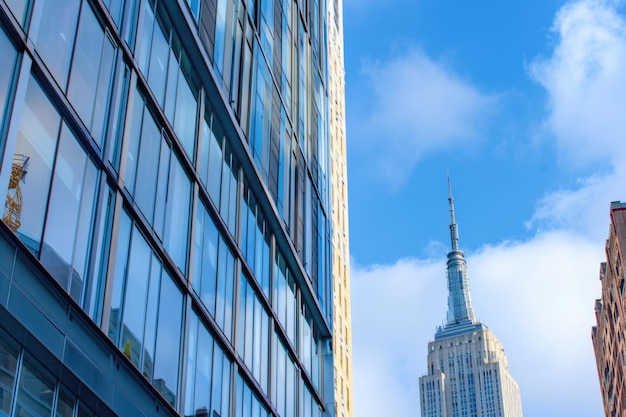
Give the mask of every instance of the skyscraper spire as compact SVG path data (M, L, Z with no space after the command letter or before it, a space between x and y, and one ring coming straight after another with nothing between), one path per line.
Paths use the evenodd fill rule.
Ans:
M450 209L450 229L451 237L452 251L458 251L458 239L459 241L458 231L455 219L454 206L454 200L452 194L450 175L448 170L448 182L449 198L448 198Z
M457 324L466 323L473 323L475 319L472 306L469 288L469 278L463 252L458 249L458 229L455 218L454 205L454 200L452 196L452 192L450 176L448 171L448 181L450 216L451 221L450 230L452 250L448 253L447 270L447 281L449 293L448 302L447 322L446 327Z

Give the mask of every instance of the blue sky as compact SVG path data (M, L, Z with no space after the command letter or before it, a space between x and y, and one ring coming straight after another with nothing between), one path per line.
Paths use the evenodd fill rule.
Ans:
M626 9L620 0L527 0L460 2L445 0L344 0L344 19L352 293L355 414L361 417L385 415L419 416L419 378L426 370L426 346L446 313L445 256L449 248L446 170L450 171L460 232L460 247L466 252L475 313L500 339L508 355L510 370L520 385L524 416L602 416L601 400L590 335L594 321L594 299L601 295L598 271L608 234L610 201L626 199Z

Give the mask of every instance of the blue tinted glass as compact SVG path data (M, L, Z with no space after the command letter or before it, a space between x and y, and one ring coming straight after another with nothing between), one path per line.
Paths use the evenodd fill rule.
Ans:
M228 0L217 0L217 12L216 21L215 38L214 61L214 66L216 70L216 73L222 82L224 64L224 53L226 36L227 26L227 6Z
M54 174L50 199L50 208L46 225L46 231L41 253L41 261L65 290L69 292L69 281L72 276L72 261L79 214L81 195L83 187L84 171L87 157L68 128L63 124L58 153L56 169Z
M68 71L76 30L76 26L79 8L80 4L80 0L69 0L60 2L53 0L44 0L43 5L42 18L38 34L35 42L37 51L43 59L46 66L50 71L63 90L67 82Z
M159 168L159 156L161 140L160 130L149 112L146 112L144 117L139 148L139 157L137 165L137 175L135 188L135 201L150 223L153 221L154 211L154 205L156 193L156 185L154 180L157 176Z
M5 207L10 209L3 212L3 218L32 252L38 255L49 189L56 144L61 120L59 115L35 80L31 78L28 85L14 156L12 174ZM21 192L21 199L17 196Z
M162 30L160 25L156 23L154 30L152 44L152 48L150 52L150 63L148 71L148 82L157 100L162 108L164 105L166 80L169 52L170 52L167 35Z
M27 357L24 361L21 371L19 389L14 414L16 416L49 416L51 413L52 403L54 396L49 394L54 393L55 385L51 377L45 372L40 364Z
M0 369L2 369L0 388L0 415L8 416L10 410L13 394L13 390L16 373L18 356L18 350L10 344L3 333L0 333Z
M148 65L150 56L150 52L152 44L152 37L155 21L154 12L149 1L143 1L137 29L137 41L136 52L135 54L140 68L144 75L144 76L148 74Z
M179 375L180 351L182 322L183 296L171 279L168 274L164 274L161 285L158 322L153 384L172 406L176 406L178 379Z
M13 74L13 70L17 54L15 49L2 30L0 30L0 56L4 57L0 61L0 129L1 127L1 123L4 117L4 110L6 106L9 88ZM2 139L0 137L0 144L2 143Z
M174 125L174 129L188 156L193 162L194 158L196 131L196 124L197 102L194 94L182 71L179 71L178 91L176 97L176 111Z
M121 318L123 289L125 280L125 273L127 266L131 228L131 221L126 213L122 210L119 228L117 235L117 248L115 260L115 267L110 311L108 335L116 344L119 336L119 326Z
M120 346L124 354L138 367L140 366L140 359L142 351L145 319L146 311L146 297L148 293L148 282L151 259L151 250L143 237L135 227L133 230L129 264L128 269L126 283L124 305L124 325L122 335L122 340Z
M5 0L14 16L23 27L26 19L26 12L29 1L27 0Z
M210 395L212 383L213 355L213 339L205 327L201 324L199 327L199 333L197 359L197 369L195 385L195 393L194 410L209 410L211 406L210 403Z
M170 170L166 220L165 225L165 240L164 242L166 249L180 270L186 275L186 265L189 241L188 236L191 189L191 183L184 170L180 164L177 158L172 158Z

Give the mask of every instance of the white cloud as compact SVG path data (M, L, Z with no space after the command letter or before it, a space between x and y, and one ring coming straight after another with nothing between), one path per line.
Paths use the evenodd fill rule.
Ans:
M463 146L479 141L482 127L498 99L484 94L468 82L463 80L441 62L434 61L419 49L408 48L386 61L365 62L363 69L367 82L368 100L359 104L361 110L356 123L352 123L351 137L357 137L373 150L378 159L380 174L397 186L404 181L418 160L433 151Z
M539 235L527 242L507 242L493 246L486 246L467 257L475 312L502 342L508 356L511 373L520 385L525 416L579 416L598 415L601 410L598 383L590 337L591 327L594 323L593 300L600 292L597 276L602 246L569 232L551 232ZM419 415L419 391L418 378L426 372L427 342L433 338L436 327L445 316L447 295L444 259L424 261L403 259L392 265L364 268L354 267L352 271L354 370L356 414L362 417L385 415L404 416Z
M618 3L614 1L584 0L568 4L559 11L552 29L558 41L550 57L537 60L530 66L531 74L548 92L548 114L546 126L556 139L565 162L579 166L587 166L610 161L615 163L624 158L626 147L624 136L626 129L626 118L623 113L626 107L626 24L616 8Z

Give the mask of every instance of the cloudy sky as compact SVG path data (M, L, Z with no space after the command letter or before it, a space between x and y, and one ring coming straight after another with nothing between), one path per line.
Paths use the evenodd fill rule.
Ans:
M445 263L449 242L446 169L451 173L461 245L468 261L474 312L503 342L512 375L520 385L524 416L601 416L603 412L590 335L594 321L594 300L601 294L598 272L608 231L610 201L626 199L626 4L617 0L485 0L470 2L445 0L344 0L350 226L352 269L353 356L355 416L419 416L419 379L426 371L426 346L447 313Z

